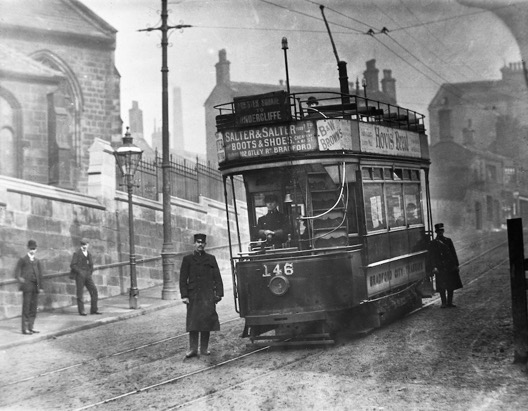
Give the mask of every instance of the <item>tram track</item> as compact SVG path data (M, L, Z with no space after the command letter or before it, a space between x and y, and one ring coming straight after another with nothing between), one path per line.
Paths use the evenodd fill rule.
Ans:
M258 349L205 367L201 367L190 372L182 373L171 378L162 380L153 384L146 384L112 397L85 405L81 409L93 408L112 403L118 403L122 399L173 383L188 380L197 375L212 372L219 368L227 366L269 349L269 345ZM158 345L186 337L188 333L182 333L177 335L153 341L123 350L66 366L40 373L3 384L0 388L4 388L15 385L19 386L40 378L53 376L77 368L86 367L93 363L101 363L106 359L110 359L137 352L143 349L150 349ZM324 351L318 351L287 362L276 367L269 368L264 372L247 379L222 388L222 392L226 391L256 380L283 368L289 364L298 363ZM490 255L507 243L503 241L468 259L461 263L461 267L469 266L479 261L482 257ZM508 261L507 257L497 264L487 267L477 275L473 275L465 281L465 286L469 286L483 277L489 272ZM179 404L173 405L169 409L177 409L205 398L210 397L218 390ZM437 302L439 298L435 296L420 308L408 314L416 313ZM130 368L126 359L120 364L126 364L126 369L142 367L148 363L131 364ZM106 371L102 368L101 375L109 372L117 376L122 372L116 370ZM222 322L223 325L239 321L239 316ZM166 361L172 357L164 358ZM112 384L112 379L107 383ZM139 381L135 381L132 385L134 385ZM129 377L129 381L134 380Z
M30 376L6 383L0 384L0 389L10 386L15 385L59 373L67 371L87 365L91 363L98 362L107 359L131 353L160 344L175 340L186 337L187 339L188 333L186 332L177 335L157 340L144 344L109 354L103 355L76 363ZM240 320L240 317L235 317L221 322L220 324L223 325Z
M150 390L194 377L200 374L205 374L242 360L271 348L272 347L266 346L250 352L218 363L195 370L189 373L178 375L172 378L147 386L129 391L120 395L116 396L78 408L78 410L82 410L94 408L116 402L124 398L132 396L136 394L145 393ZM268 368L266 371L234 383L212 391L180 403L169 406L166 410L173 410L183 408L211 398L217 395L266 377L275 372L285 368L294 364L298 364L312 358L317 355L321 355L325 352L320 350L315 353L311 353L305 354L300 357L274 367ZM481 279L488 274L508 261L508 258L500 260L498 263L487 267L474 276L471 276L465 284L466 287ZM495 245L461 263L461 267L469 266L477 261L484 256L488 256L492 253L500 248L505 246L506 242L501 242ZM436 296L416 310L406 315L411 315L423 310L429 306L438 302L440 297Z

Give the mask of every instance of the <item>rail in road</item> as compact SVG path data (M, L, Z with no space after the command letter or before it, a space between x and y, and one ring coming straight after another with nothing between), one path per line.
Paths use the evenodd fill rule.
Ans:
M229 370L238 369L248 362L249 358L269 349L271 347L260 347L240 355L236 355L215 363L196 367L190 371L162 379L157 376L143 385L100 400L84 404L79 410L91 409L113 405L116 409L120 409L120 404L128 398L170 385L194 378L201 374L218 373L219 369ZM459 252L462 261L461 268L466 268L465 282L465 288L469 287L480 279L507 262L506 241L501 237L493 239L486 237L480 242L472 240L468 243L459 245ZM326 351L319 349L312 349L307 352L303 350L292 351L287 361L274 365L265 364L265 366L255 368L244 376L236 379L213 392L192 396L185 400L166 406L168 410L176 409L204 401L213 396L265 377L278 370L290 367L300 362L312 360L314 356L320 355ZM77 368L88 367L91 363L96 365L107 359L119 357L134 353L143 350L157 350L161 344L174 340L187 338L187 333L182 333L172 337L156 340L106 355L28 376L24 378L6 382L0 387L3 391L11 386L22 387L32 381L51 377L60 378L60 374L72 371ZM409 314L420 311L438 301L438 296L427 300L423 306ZM221 323L228 326L237 326L241 320L237 318L232 318ZM0 408L4 401L0 400Z

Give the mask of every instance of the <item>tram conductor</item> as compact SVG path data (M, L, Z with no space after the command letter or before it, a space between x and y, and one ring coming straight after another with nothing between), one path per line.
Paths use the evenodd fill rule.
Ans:
M215 257L211 254L205 252L206 240L206 234L194 234L194 252L183 257L180 272L180 291L182 302L187 305L186 329L189 334L189 350L186 354L187 359L198 355L198 342L200 342L200 355L210 355L208 348L209 343L210 331L219 331L220 327L218 315L216 311L216 305L222 298L224 294L223 284L219 268Z
M288 240L288 235L290 233L288 217L281 213L278 209L278 203L277 196L273 194L265 195L264 201L268 210L267 214L259 218L257 223L258 235L260 239L267 241L268 245L272 245L276 248L281 248L283 244Z
M437 236L429 245L429 263L432 270L436 277L436 286L441 298L441 308L452 308L456 307L453 303L454 290L462 288L462 284L459 272L459 262L455 248L451 239L444 236L444 223L439 223L434 225Z

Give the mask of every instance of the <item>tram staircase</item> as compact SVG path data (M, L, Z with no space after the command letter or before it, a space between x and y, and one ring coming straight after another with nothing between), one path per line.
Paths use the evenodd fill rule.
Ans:
M348 230L345 215L346 210L342 198L332 210L328 212L336 203L339 198L340 192L340 186L334 182L330 176L321 165L308 172L307 181L311 199L311 215L320 217L309 220L311 228L314 247L321 248L343 246L348 245Z

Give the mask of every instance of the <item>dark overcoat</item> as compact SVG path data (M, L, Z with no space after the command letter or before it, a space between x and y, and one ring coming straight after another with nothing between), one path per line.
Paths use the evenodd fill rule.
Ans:
M453 290L462 288L462 284L459 272L459 261L452 240L446 237L441 237L437 236L429 245L429 264L431 269L437 268L436 283L437 288L449 290Z
M196 252L183 257L180 272L180 290L181 298L188 298L186 326L186 331L216 331L220 330L220 326L216 308L217 297L223 297L224 293L222 280L216 258L212 255L204 252L200 253Z
M34 292L38 293L40 288L42 287L42 276L43 270L40 261L35 257L32 263L28 255L26 255L18 260L17 265L15 269L15 276L19 283L19 290L23 292Z
M267 239L269 243L273 244L276 247L281 247L288 239L288 234L290 233L288 217L277 210L271 210L265 215L259 218L257 224L257 228L259 232L259 236L263 239L266 239L266 236L260 231L269 230L274 231L275 235L271 239Z

